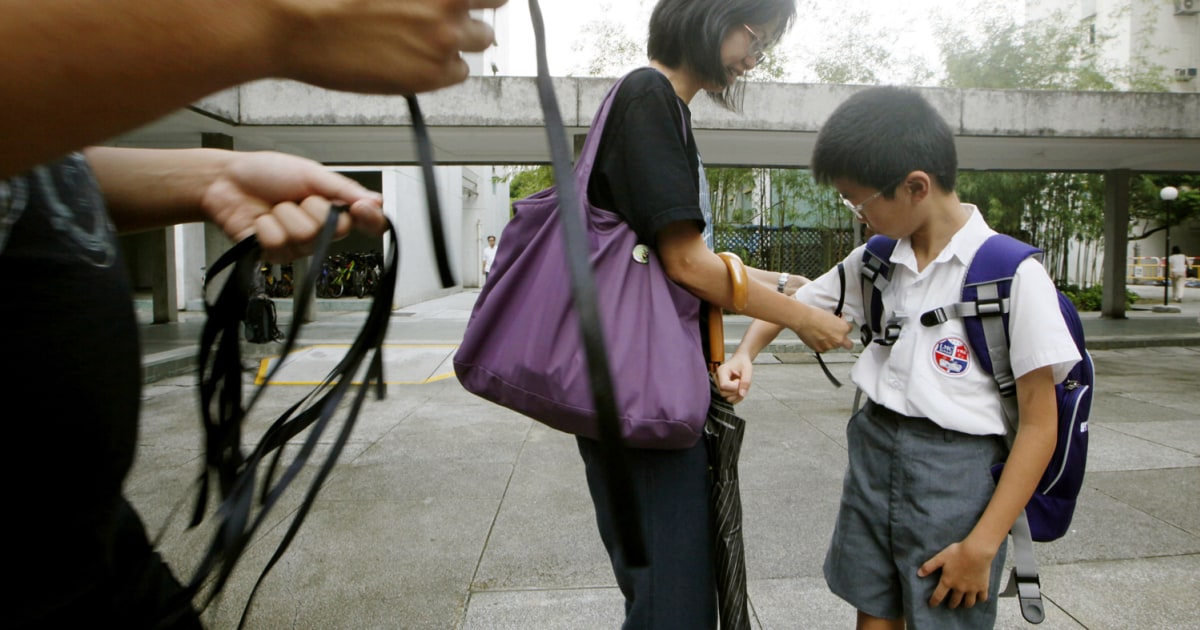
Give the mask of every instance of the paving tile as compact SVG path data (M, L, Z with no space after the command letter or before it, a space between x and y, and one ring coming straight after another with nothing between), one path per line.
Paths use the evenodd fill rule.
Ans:
M1089 630L1125 630L1134 628L1179 629L1200 627L1200 611L1196 594L1200 592L1200 553L1170 557L1150 557L1116 561L1089 562L1045 568L1043 590L1051 601Z
M476 591L471 594L467 616L460 630L526 630L530 628L541 630L577 630L589 628L619 628L624 618L624 599L615 586L607 588L586 588L559 590L548 589L492 591Z

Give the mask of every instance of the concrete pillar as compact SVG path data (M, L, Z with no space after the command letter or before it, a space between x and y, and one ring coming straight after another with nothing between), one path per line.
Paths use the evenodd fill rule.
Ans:
M573 134L573 162L577 161L581 154L586 140L587 133Z
M1125 319L1125 302L1130 190L1130 172L1125 170L1105 172L1105 194L1104 257L1102 273L1103 289L1101 307L1101 317L1113 319Z
M150 249L148 259L158 263L152 265L152 310L154 323L166 323L178 321L177 278L176 267L175 226L156 230L155 237L146 240ZM206 223L206 264L210 265L224 249L211 247L211 242L219 238L229 241L218 228ZM232 137L217 133L201 133L201 146L228 149L232 149L233 143Z
M315 289L304 304L300 300L300 287L309 272L312 259L311 255L294 260L292 273L293 287L293 318L297 318L301 323L309 323L315 320Z
M176 297L175 235L173 226L155 230L152 238L147 239L149 246L148 259L163 263L151 265L152 307L153 323L168 323L178 321L178 307Z

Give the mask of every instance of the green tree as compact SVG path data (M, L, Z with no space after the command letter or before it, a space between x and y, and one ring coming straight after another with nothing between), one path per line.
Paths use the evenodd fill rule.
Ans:
M1099 47L1091 44L1091 27L1066 19L1062 14L1056 14L1056 19L1033 22L1017 23L1007 16L985 18L977 24L981 31L977 36L969 31L967 25L947 24L938 39L946 74L943 83L946 87L969 88L1104 90L1113 90L1113 84L1107 78L1098 54ZM1110 38L1099 36L1104 41Z
M510 205L515 202L554 185L554 178L552 166L545 163L545 165L510 167L507 173L499 178L509 182Z
M1130 240L1140 240L1148 238L1162 231L1168 226L1173 228L1182 224L1200 220L1200 174L1163 174L1143 175L1133 179L1130 192L1130 215L1135 230L1130 236ZM1165 186L1174 186L1178 191L1178 198L1170 202L1161 201L1160 192Z
M820 237L821 246L816 267L821 270L828 269L847 256L854 245L852 237L857 225L852 214L846 210L837 192L831 187L818 185L808 169L779 169L770 171L774 198L778 199L777 205L781 208L781 225L801 224L816 229Z
M1111 90L1119 83L1136 85L1144 89L1161 89L1161 70L1135 59L1126 68L1104 64L1098 51L1113 38L1094 20L1076 21L1058 12L1043 20L1019 23L1006 15L988 14L972 25L948 22L942 25L939 41L946 72L944 86L960 88ZM967 173L960 176L959 196L980 206L993 229L1022 238L1044 249L1046 267L1056 282L1087 285L1097 277L1096 265L1104 221L1104 185L1101 175L1072 173ZM1070 251L1076 252L1076 278L1067 278Z
M572 50L578 53L585 53L585 59L572 74L591 77L619 76L632 69L647 63L644 27L638 39L622 22L610 17L605 17L587 23L582 27L579 38L572 43ZM601 3L602 12L605 16L615 16L611 4ZM645 13L646 4L644 0L639 5L639 13Z
M710 203L713 211L714 224L747 224L755 221L756 209L747 203L756 188L754 169L742 168L723 168L705 167L705 175L708 182Z

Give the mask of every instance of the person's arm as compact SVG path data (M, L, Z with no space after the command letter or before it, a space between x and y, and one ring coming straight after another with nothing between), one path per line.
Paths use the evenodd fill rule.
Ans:
M917 575L924 577L941 570L939 582L929 602L929 606L937 606L945 600L950 607L971 606L987 599L991 563L1016 519L1029 501L1054 452L1057 440L1057 410L1052 367L1043 367L1030 371L1017 379L1016 384L1020 420L1012 448L994 493L978 522L965 539L944 549L920 567Z
M779 292L778 285L781 275L779 272L764 270L746 266L747 273L749 278L764 284L774 289ZM787 296L791 296L801 287L808 283L810 279L798 274L788 274L782 293Z
M380 233L385 227L381 196L311 160L273 152L248 153L210 149L167 150L93 147L85 151L118 231L131 232L187 222L210 221L222 228L235 242L255 233L271 262L291 260L308 254L333 202L349 204L351 212L339 218L338 237L346 235L352 225L368 233Z
M753 360L762 350L768 344L777 337L784 327L767 321L754 320L745 333L733 355L716 369L717 386L726 400L734 405L741 402L748 394L751 387L753 375Z
M84 146L104 141L222 89L260 78L290 78L333 89L381 93L412 94L461 82L469 71L459 52L483 50L494 41L490 26L469 17L468 10L502 6L506 0L400 0L350 3L319 0L37 0L0 0L0 139L0 178L5 178Z
M669 277L705 301L732 310L733 287L724 262L707 247L695 223L688 221L681 221L670 224L658 232L657 252ZM801 303L776 291L773 287L757 281L749 283L749 300L742 314L756 319L765 320L794 330L805 344L820 353L840 346L848 349L853 346L848 337L851 325L840 317Z

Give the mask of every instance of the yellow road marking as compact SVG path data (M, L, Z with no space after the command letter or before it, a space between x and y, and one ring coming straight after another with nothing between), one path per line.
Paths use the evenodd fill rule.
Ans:
M454 376L453 369L449 372L434 375L420 381L398 381L384 380L384 385L420 385L434 383ZM254 381L254 385L263 385L270 370L272 361L282 360L278 355L262 359ZM435 348L445 348L450 349L457 348L458 344L384 344L382 348L416 348L420 349ZM318 348L349 348L351 344L315 344L291 351L291 355L297 355ZM271 386L315 386L320 385L322 381L270 381ZM358 386L363 385L362 381L354 380L352 384ZM337 384L334 380L332 384Z

